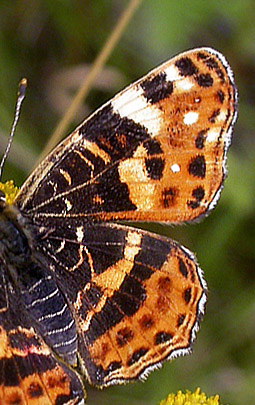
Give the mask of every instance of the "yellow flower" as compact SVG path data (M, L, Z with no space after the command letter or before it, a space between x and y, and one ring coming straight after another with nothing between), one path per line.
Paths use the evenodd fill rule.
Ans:
M200 388L198 388L192 393L187 390L185 394L180 391L178 391L176 395L174 394L169 394L167 398L166 399L161 401L159 405L220 405L219 402L219 395L216 395L209 398L207 398L205 394L200 392Z
M1 183L0 181L0 191L3 191L6 197L6 203L9 205L13 203L13 201L17 194L19 190L19 188L15 186L14 187L14 182L11 180L4 183Z

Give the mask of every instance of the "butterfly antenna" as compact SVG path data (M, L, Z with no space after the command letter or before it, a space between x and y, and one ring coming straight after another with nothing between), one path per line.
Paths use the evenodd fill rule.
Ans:
M23 101L25 97L25 95L27 84L27 79L23 77L19 83L16 103L14 117L9 137L9 140L3 156L0 165L0 178L1 180L2 171L4 164L9 152L15 132L17 124L19 119L21 107Z

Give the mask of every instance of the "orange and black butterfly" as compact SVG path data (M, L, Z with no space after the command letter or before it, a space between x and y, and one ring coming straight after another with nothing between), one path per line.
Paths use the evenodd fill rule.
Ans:
M89 117L38 166L26 181L10 205L3 184L0 199L0 403L5 405L64 404L82 404L85 400L84 379L97 386L102 387L143 378L166 359L189 353L202 316L206 299L206 285L193 254L172 240L115 222L121 220L170 222L175 224L194 220L207 214L216 205L226 173L225 163L236 115L237 94L231 70L223 55L207 47L183 53L170 60L127 88Z

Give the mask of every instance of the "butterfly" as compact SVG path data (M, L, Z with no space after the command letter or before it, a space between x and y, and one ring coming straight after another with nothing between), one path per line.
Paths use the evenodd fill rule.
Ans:
M189 250L171 239L121 224L117 221L156 221L176 224L191 222L208 214L218 200L226 174L226 155L231 142L232 132L237 115L237 93L231 69L223 55L211 48L200 48L185 52L171 59L122 91L83 122L43 160L27 179L11 204L7 203L7 193L0 191L0 404L83 404L85 400L84 378L96 386L103 387L144 378L164 361L190 352L206 303L206 283L194 256Z

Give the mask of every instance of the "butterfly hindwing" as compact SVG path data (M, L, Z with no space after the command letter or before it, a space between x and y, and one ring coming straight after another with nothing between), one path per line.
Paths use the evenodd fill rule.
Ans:
M146 371L160 364L163 359L170 358L189 351L201 318L206 297L205 292L206 288L201 273L191 253L173 241L144 231L123 226L103 223L87 223L77 217L69 227L70 219L64 226L56 219L55 228L41 246L57 279L61 284L60 288L69 302L76 323L79 340L78 352L82 359L87 377L94 385L103 386L118 383L142 377Z

